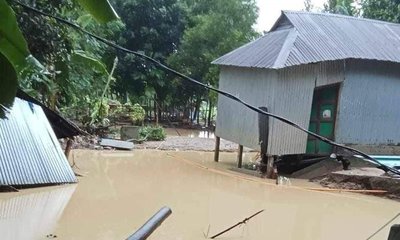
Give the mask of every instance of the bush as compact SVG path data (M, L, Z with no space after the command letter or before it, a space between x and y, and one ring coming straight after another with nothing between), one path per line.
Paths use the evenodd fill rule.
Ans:
M142 125L145 117L145 110L137 103L133 105L132 110L131 116L132 122L136 125Z
M140 138L149 141L160 141L165 140L166 136L166 134L164 128L160 127L147 126L142 128L141 128L139 132Z

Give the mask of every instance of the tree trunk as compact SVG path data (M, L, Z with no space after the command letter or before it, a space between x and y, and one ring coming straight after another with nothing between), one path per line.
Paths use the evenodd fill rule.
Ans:
M199 124L199 119L200 103L201 103L200 99L197 99L195 105L195 109L192 120L193 123L196 119L197 120L197 124Z
M155 97L154 102L154 114L156 126L158 126L159 121L157 107L157 101Z
M163 119L163 117L161 107L161 103L159 103L157 104L158 108L158 119L160 123Z
M200 106L195 107L197 108L197 123L199 126L200 122Z
M191 122L194 123L197 117L197 108L198 107L194 106L194 110L192 110Z

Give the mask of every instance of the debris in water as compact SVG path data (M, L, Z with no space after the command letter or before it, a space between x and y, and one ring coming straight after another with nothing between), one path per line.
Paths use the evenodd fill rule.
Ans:
M378 233L382 230L388 225L392 222L398 217L400 216L400 213L397 214L391 219L381 227L369 237L368 236L367 240L371 239ZM389 240L391 240L390 237Z
M110 139L101 139L100 145L104 147L113 147L119 149L125 150L129 150L133 149L134 145L132 142L118 140Z
M286 177L282 176L278 176L276 179L276 184L281 186L283 185L287 186L291 186L292 185L290 179Z
M166 218L170 216L172 212L170 208L168 207L163 207L148 220L145 224L129 237L128 236L127 240L143 240L148 238L162 223Z
M19 192L19 190L12 186L8 185L0 185L0 192Z
M239 222L236 224L230 227L225 230L222 230L224 231L218 233L211 237L211 239L213 239L233 229L240 225L245 224L252 218L264 211L264 210L264 209L257 212L249 217L244 219L243 221Z

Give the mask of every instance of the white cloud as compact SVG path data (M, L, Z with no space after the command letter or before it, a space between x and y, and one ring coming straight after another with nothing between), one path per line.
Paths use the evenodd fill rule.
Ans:
M282 10L300 10L304 9L304 0L257 0L257 4L259 8L259 17L257 23L254 27L256 30L260 32L269 30L278 18L280 15ZM322 9L325 0L312 0L312 4L318 9Z

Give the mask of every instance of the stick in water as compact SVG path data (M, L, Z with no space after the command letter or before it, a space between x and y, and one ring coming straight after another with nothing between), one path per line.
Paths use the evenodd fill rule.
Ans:
M366 239L369 240L373 238L373 237L388 225L392 222L398 217L400 216L400 213L397 214L391 219L381 227L375 232L370 236Z
M252 218L264 211L264 210L264 209L257 212L249 217L244 219L243 221L239 222L236 224L221 232L211 237L211 239L213 239L233 229L234 228L243 224L246 224L248 220L249 221Z

